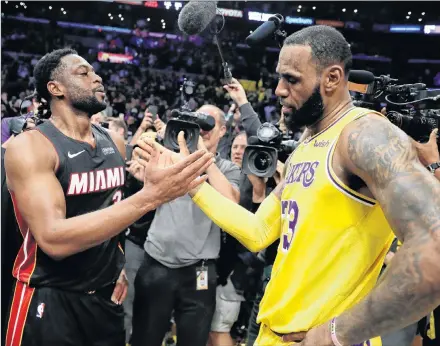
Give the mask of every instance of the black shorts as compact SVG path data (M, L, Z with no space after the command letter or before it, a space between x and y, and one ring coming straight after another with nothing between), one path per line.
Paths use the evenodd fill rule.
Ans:
M47 287L33 288L21 282L17 282L14 292L14 297L11 305L7 329L6 346L125 346L124 313L122 305L114 304L110 299L112 290L106 290L106 296L97 292L93 294L70 292Z

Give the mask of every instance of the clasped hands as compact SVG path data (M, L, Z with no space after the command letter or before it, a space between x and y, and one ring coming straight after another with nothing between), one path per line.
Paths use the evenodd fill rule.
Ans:
M178 141L180 149L180 153L176 153L164 147L147 136L143 136L137 141L137 145L132 154L132 160L127 163L127 171L133 175L138 180L144 183L144 187L150 186L150 188L161 189L160 194L167 187L162 185L168 184L166 192L171 195L167 200L171 199L173 193L168 193L168 191L181 186L179 196L190 191L196 191L195 189L207 180L206 170L214 163L214 155L208 152L201 139L198 146L200 149L190 155L184 136L184 132L180 132L178 136Z

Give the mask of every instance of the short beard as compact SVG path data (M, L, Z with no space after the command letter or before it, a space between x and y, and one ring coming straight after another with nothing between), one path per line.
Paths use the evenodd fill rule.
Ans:
M304 126L308 127L314 124L322 118L324 110L324 106L320 91L319 83L315 88L312 94L300 108L296 110L292 108L292 111L284 113L286 127L291 131L294 131ZM286 107L290 107L287 104Z
M81 97L75 98L71 98L71 103L73 107L74 108L79 111L82 112L86 113L89 117L89 118L93 115L106 109L108 107L107 106L106 102L101 102L97 99L95 95L91 96Z

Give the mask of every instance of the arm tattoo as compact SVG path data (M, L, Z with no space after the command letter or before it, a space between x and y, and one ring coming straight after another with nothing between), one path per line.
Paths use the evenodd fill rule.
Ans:
M370 294L357 305L337 318L338 336L343 344L355 344L406 326L417 321L440 305L440 184L418 161L416 152L407 136L396 127L384 120L366 117L357 121L348 129L347 142L347 164L352 167L354 172L364 179L381 206L396 235L405 242L393 259L384 276Z

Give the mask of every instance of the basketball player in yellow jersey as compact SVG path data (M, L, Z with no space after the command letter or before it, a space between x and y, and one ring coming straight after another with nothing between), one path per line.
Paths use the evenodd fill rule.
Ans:
M440 304L440 184L418 159L410 138L381 115L371 111L353 107L348 89L347 75L351 64L351 53L348 43L337 30L326 26L312 26L294 33L286 39L280 53L277 71L281 76L275 93L280 97L287 123L306 126L310 137L299 146L289 160L285 179L261 205L257 213L253 214L234 204L206 184L191 192L194 202L225 231L232 235L252 251L259 251L280 237L280 244L271 279L261 303L258 321L262 323L256 346L288 345L294 342L299 346L381 345L380 336L418 321ZM393 237L391 227L403 244L377 285L376 281L385 255ZM181 149L185 151L183 136L180 137Z

